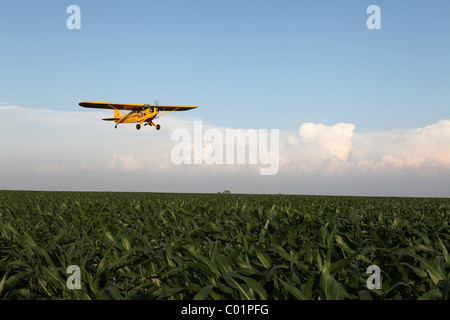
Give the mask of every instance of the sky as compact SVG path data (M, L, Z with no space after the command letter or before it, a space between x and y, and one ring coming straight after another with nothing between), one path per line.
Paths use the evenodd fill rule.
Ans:
M326 194L351 195L450 197L450 18L450 2L441 0L427 1L353 1L180 0L162 1L59 1L0 0L0 189L171 192L220 192L226 189L236 193ZM276 145L268 154L277 155L277 172L271 175L261 175L261 153L257 163L174 164L174 150L181 145L173 136L182 129L195 140L195 123L202 123L203 132L221 133L225 138L227 130L243 129L255 132L279 133ZM112 116L112 112L81 108L78 103L86 100L128 103L153 103L154 98L165 104L199 106L194 110L170 114L159 119L161 130L145 127L138 131L133 124L115 126L101 118ZM69 29L66 22L72 15L66 10L71 4L80 7L80 29ZM366 24L373 14L366 11L371 4L380 7L380 29L369 29ZM214 144L203 137L201 149L204 155ZM247 148L258 144L247 140Z

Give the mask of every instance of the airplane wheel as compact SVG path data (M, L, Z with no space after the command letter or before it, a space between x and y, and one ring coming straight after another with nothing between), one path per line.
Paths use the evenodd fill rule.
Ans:
M160 126L161 125L157 124L156 129L159 130L160 130Z
M140 130L141 127L140 124L137 124L136 127L137 130Z

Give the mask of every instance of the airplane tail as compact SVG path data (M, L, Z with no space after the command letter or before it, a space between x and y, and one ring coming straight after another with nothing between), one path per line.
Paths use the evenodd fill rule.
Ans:
M114 112L114 117L112 118L105 118L101 120L111 121L114 121L119 120L122 116L119 110L115 109Z

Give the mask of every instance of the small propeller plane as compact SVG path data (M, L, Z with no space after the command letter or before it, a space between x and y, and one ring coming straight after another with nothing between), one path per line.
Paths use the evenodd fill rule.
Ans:
M90 108L109 109L114 110L114 118L105 118L101 120L112 121L116 122L115 129L121 123L136 123L136 129L140 130L142 125L149 125L153 126L158 130L160 130L160 125L153 122L156 119L173 111L184 111L197 108L197 106L189 106L167 105L159 105L155 100L155 105L143 104L127 104L119 103L97 102L80 102L79 105L83 107ZM166 112L160 115L159 114L160 111ZM120 110L131 111L127 113Z

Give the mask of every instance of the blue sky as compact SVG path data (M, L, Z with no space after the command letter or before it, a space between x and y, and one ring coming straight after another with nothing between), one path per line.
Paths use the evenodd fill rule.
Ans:
M141 103L153 103L154 98L159 98L161 104L196 105L200 107L184 116L220 127L277 129L295 134L304 123L323 124L329 128L338 123L353 123L355 135L375 134L378 147L386 132L412 132L450 118L450 2L442 0L424 1L329 0L307 1L228 0L112 1L50 0L46 1L0 0L0 106L17 106L38 112L45 108L57 113L88 112L77 105L82 101L99 101ZM381 8L381 30L370 30L366 27L367 7L374 4ZM81 8L81 30L68 30L66 8L73 3ZM438 132L447 132L441 124ZM438 148L447 147L447 139ZM387 155L380 153L373 161ZM359 141L371 140L366 135ZM48 147L43 139L40 147ZM434 149L437 158L440 149Z
M56 110L70 110L78 107L78 102L88 100L147 103L158 97L162 103L197 105L201 107L195 115L218 124L270 128L297 129L300 121L322 122L328 124L343 121L355 123L358 131L417 127L448 117L450 94L450 25L448 1L434 1L432 5L424 1L197 1L13 1L2 0L0 7L1 70L1 102L12 103L32 108L48 108ZM372 4L380 5L382 17L382 30L367 30L367 7ZM67 8L71 3L81 7L82 30L66 29Z

